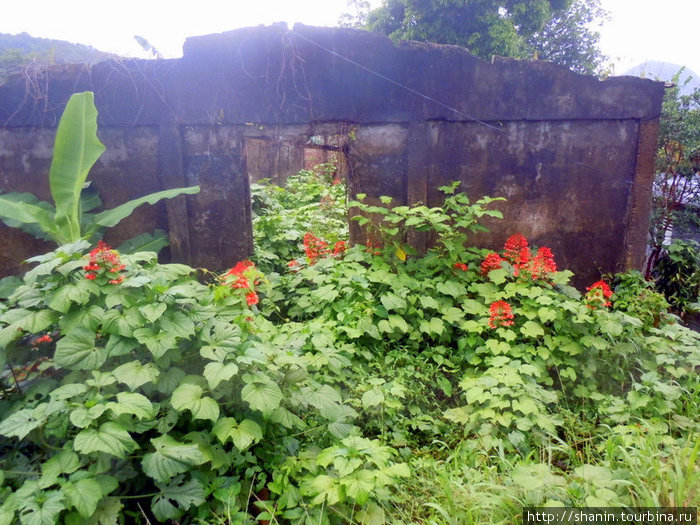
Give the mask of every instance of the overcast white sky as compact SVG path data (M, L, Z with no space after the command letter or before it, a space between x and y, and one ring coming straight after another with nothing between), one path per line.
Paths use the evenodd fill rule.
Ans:
M27 32L33 36L59 39L87 44L102 50L126 55L143 56L133 37L141 34L167 57L179 57L186 36L214 33L247 26L285 21L291 26L297 21L310 25L334 26L346 8L346 0L124 0L107 2L99 0L0 0L0 33L14 33ZM700 0L601 0L603 7L610 12L611 20L602 29L601 48L614 59L616 73L620 74L630 67L648 60L656 60L684 65L700 75ZM375 6L382 0L371 0Z

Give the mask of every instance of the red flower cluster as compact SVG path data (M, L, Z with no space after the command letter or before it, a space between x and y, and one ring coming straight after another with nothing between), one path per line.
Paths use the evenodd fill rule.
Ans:
M454 270L466 271L469 269L468 268L467 264L459 262L458 262L453 265Z
M514 316L510 305L506 301L501 300L493 302L490 306L490 312L489 327L493 329L497 328L499 326L509 326L514 324Z
M307 232L304 237L303 243L306 254L307 262L311 265L315 264L319 259L327 257L329 255L336 257L341 257L345 252L347 248L345 241L337 241L331 249L328 243L320 239L310 232ZM291 260L288 266L292 267Z
M315 264L319 259L325 257L328 253L328 243L320 239L310 232L307 232L304 237L303 243L308 263L311 265Z
M85 278L89 280L96 279L100 271L106 272L108 276L113 278L108 280L109 284L120 284L124 279L124 275L116 275L125 269L125 265L121 263L118 252L110 248L107 244L100 240L96 248L89 252L89 264L82 267L86 272Z
M503 253L503 257L496 253L492 253L487 255L481 266L481 272L485 277L490 271L501 268L501 262L505 260L511 264L514 268L514 273L517 277L522 273L526 274L533 279L545 279L547 275L556 271L556 265L552 251L547 247L540 247L533 259L526 237L520 234L514 234L505 242Z
M230 285L234 289L240 289L246 291L245 297L248 307L259 303L259 297L255 291L254 286L259 284L259 273L252 261L247 260L239 262L232 268L226 272L223 276L225 283Z
M44 335L38 338L34 341L34 344L47 343L49 343L53 341L53 339L47 334Z
M481 264L481 273L484 277L491 271L501 268L501 264L503 260L499 254L495 253L489 253Z
M516 269L526 265L529 261L531 255L527 240L522 234L513 234L506 242L504 246L503 258L509 261Z
M547 247L540 247L528 270L534 279L541 279L545 277L550 273L556 272L557 268L552 251Z
M381 251L379 250L380 246L379 244L371 240L368 240L365 244L366 248L366 252L376 256L377 255L381 255Z
M588 287L584 300L588 308L595 309L600 306L604 307L608 307L612 305L611 301L609 299L613 293L608 284L604 280L599 280Z

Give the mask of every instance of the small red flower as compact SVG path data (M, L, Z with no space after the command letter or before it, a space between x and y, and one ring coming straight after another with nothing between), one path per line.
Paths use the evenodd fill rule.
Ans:
M459 262L456 262L453 267L455 270L466 271L468 270L468 268L467 264Z
M346 245L345 241L339 241L335 243L332 253L334 257L342 256L345 252L346 250Z
M258 304L259 300L258 296L255 292L251 292L246 295L246 301L249 306L253 305Z
M521 267L529 262L530 256L530 252L527 239L522 234L515 234L509 237L504 246L503 258L510 262L514 266Z
M100 240L95 248L89 252L89 263L82 268L86 271L85 279L94 280L98 277L98 272L102 271L113 274L117 274L125 269L125 265L120 263L119 255L117 251L110 248L105 242ZM124 276L116 276L108 282L111 284L119 284L124 281Z
M547 247L540 247L529 268L530 273L534 279L541 279L545 277L550 273L556 272L557 268L552 251Z
M291 268L295 268L300 266L298 262L294 259L291 259L287 264L288 267Z
M491 271L501 268L501 264L503 260L498 253L489 253L481 264L481 273L484 277Z
M510 305L506 301L500 300L490 304L490 312L489 327L493 329L497 328L499 326L509 326L514 324L514 316Z
M254 266L253 262L249 260L240 261L224 275L233 275L240 276L250 267Z
M49 343L53 341L53 340L49 335L45 334L34 341L35 344L45 343Z
M595 309L600 306L604 307L608 307L613 304L609 300L613 293L608 284L604 280L599 280L587 288L587 292L584 299L586 306L592 309Z
M319 259L325 257L329 251L328 244L314 235L313 233L307 232L304 237L303 243L308 263L311 265L315 264Z
M93 280L96 279L97 275L93 273L90 273L86 274L85 278L89 280Z

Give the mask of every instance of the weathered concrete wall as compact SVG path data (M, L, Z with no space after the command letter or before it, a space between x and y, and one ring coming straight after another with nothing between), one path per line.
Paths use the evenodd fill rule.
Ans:
M38 191L45 198L52 131L71 92L95 91L101 135L109 150L94 170L94 183L109 206L158 189L198 183L203 192L142 209L108 236L113 242L159 226L170 230L172 258L219 270L248 255L252 247L249 181L264 178L280 180L304 166L304 149L310 145L336 150L346 156L350 192L368 194L370 200L389 194L399 203L440 203L437 187L457 179L471 196L506 196L505 220L491 223L492 234L475 240L485 246L498 247L510 233L521 232L535 243L552 247L561 266L573 268L582 284L605 272L641 265L644 256L655 145L664 84L630 77L613 78L602 82L547 63L499 59L491 64L480 60L461 48L418 43L394 43L381 35L351 30L276 25L187 39L182 60L105 62L91 67L63 67L49 71L40 88L27 93L25 79L17 78L0 87L0 190ZM3 227L0 274L15 270L17 262L39 247L27 238ZM362 233L353 228L352 235L358 240Z

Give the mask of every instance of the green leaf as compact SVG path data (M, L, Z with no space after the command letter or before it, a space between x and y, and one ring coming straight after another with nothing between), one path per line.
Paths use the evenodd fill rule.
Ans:
M213 427L212 432L222 443L226 443L227 439L232 439L235 446L242 452L252 444L261 441L263 437L262 429L257 423L249 419L245 419L238 424L234 418L221 418Z
M78 455L74 452L70 450L62 450L41 465L42 473L39 483L41 488L47 488L54 484L58 481L58 476L62 474L70 474L74 472L80 467L80 463Z
M488 277L490 281L497 285L499 285L506 281L508 276L510 275L510 271L503 268L493 270L488 273Z
M49 307L62 313L67 313L73 303L80 305L87 303L90 299L91 295L99 293L99 288L95 283L88 280L83 279L77 282L65 284L48 297L47 303Z
M215 361L207 364L204 369L203 374L207 380L210 388L215 389L222 381L227 381L237 374L238 370L238 366L234 363L229 363L225 364Z
M39 233L43 232L50 237L54 238L56 227L53 216L53 207L48 203L39 203L34 195L13 192L6 194L0 195L0 219L9 226L16 227L33 234L35 236L39 237ZM27 202L29 200L35 202Z
M379 405L385 401L385 398L383 393L379 388L375 387L363 394L361 401L364 408L368 408Z
M140 313L151 323L156 322L163 314L167 310L167 305L163 303L150 303L146 305L139 308Z
M202 398L203 389L198 385L190 383L185 383L176 388L171 397L171 403L174 409L179 411L190 410L194 419L209 419L213 421L217 420L219 416L219 406L213 398L209 397Z
M117 394L117 402L110 402L106 404L106 408L111 410L117 416L125 413L134 415L140 419L150 419L154 417L155 413L154 407L148 398L138 393L121 392Z
M133 331L133 335L140 343L145 345L155 358L158 359L164 356L168 350L173 349L177 347L177 336L172 332L157 329L157 327L150 327L146 328L140 328Z
M41 503L35 497L24 503L20 521L24 525L55 525L58 521L58 515L65 509L64 498L64 492L57 490L44 493L44 497Z
M394 310L400 310L406 308L407 303L404 299L392 293L388 293L380 296L380 301L387 311Z
M358 505L363 505L366 503L375 487L375 474L368 470L360 470L355 472L351 475L340 479L340 484L345 487L347 495L354 499Z
M169 239L167 234L164 230L156 229L153 234L145 233L139 235L121 244L116 250L120 253L129 254L139 252L153 252L157 253L165 247L169 245Z
M306 401L311 405L320 410L327 408L335 404L343 402L339 392L329 385L324 385L316 388L311 388L309 387L302 389L302 393Z
M314 299L325 302L332 302L338 297L339 293L332 284L322 286L315 290L311 291L310 296Z
M197 506L202 505L205 501L205 490L201 483L195 479L191 479L187 483L180 485L170 485L165 488L161 487L162 491L161 495L154 497L152 501L152 509L156 517L159 521L164 522L168 519L176 519L182 512L169 503L172 501L181 509L185 510L192 506Z
M252 409L260 411L264 413L268 413L278 407L283 398L283 395L278 385L262 374L258 374L253 377L246 375L243 379L247 383L241 391L241 396L243 400L247 402Z
M142 461L143 470L149 476L159 482L166 483L177 474L187 472L194 466L200 465L206 462L206 458L197 444L187 444L179 442L170 436L165 435L150 440L154 448L154 452L146 454Z
M433 297L429 296L421 296L420 295L419 300L423 308L439 309L439 304Z
M54 360L57 365L64 368L79 370L87 370L99 368L105 361L107 357L107 353L104 348L95 346L95 333L87 328L79 327L57 342L54 356Z
M544 335L544 331L541 326L537 323L533 321L526 321L523 325L520 330L522 334L529 337L536 338Z
M600 322L600 327L602 332L612 337L617 337L622 334L623 326L618 322L612 319L607 319Z
M14 436L22 439L33 430L41 425L44 421L35 417L34 413L34 409L23 409L12 414L0 423L0 435L3 435L7 437L12 437Z
M63 492L67 495L70 502L82 517L87 518L91 516L96 511L98 503L103 496L100 484L95 479L85 478L74 483L70 482L64 483L62 487Z
M155 204L161 200L173 198L183 194L195 194L200 192L200 186L190 186L160 191L135 199L129 201L112 209L99 213L94 216L94 223L103 227L112 227L128 216L138 207L144 204Z
M451 296L456 298L461 296L466 295L466 287L463 285L454 281L448 281L446 282L437 284L436 289L440 293Z
M146 383L151 382L155 383L160 373L160 372L154 363L147 363L143 365L137 361L130 361L116 368L112 372L119 382L126 384L132 391Z
M73 447L75 451L83 453L104 452L123 459L127 453L135 450L138 446L123 426L113 422L107 422L102 425L99 430L92 428L88 428L80 432L75 438Z
M97 111L94 104L94 95L91 91L72 95L59 122L55 140L53 155L49 176L50 189L56 208L55 222L56 226L55 241L60 244L78 241L81 237L80 213L80 196L90 169L105 150L104 146L97 137Z

